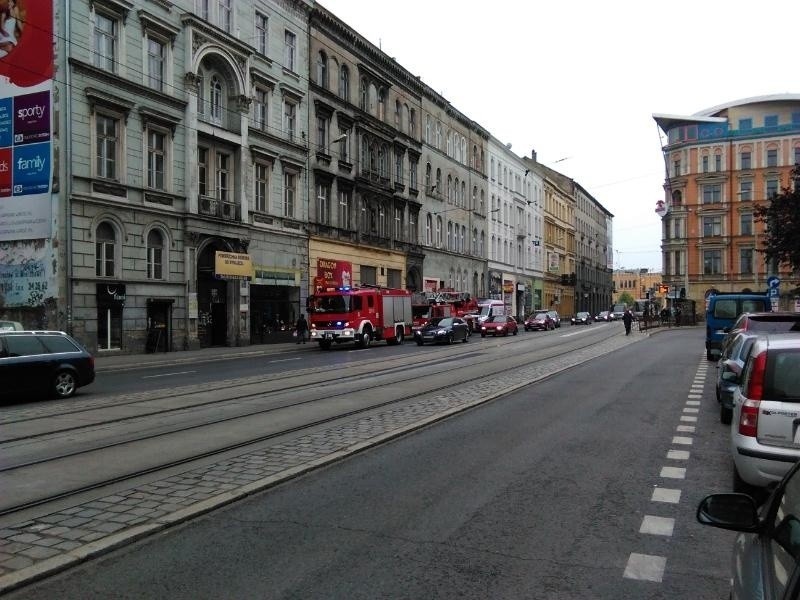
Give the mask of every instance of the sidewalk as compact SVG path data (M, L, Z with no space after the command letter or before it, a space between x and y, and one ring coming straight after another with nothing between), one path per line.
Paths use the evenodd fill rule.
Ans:
M293 350L305 349L318 350L318 344L309 342L304 344L289 343L277 343L229 347L211 347L194 350L137 354L124 354L100 351L95 354L95 371L100 372L145 368L157 366L177 365L207 360L229 360L241 357L263 356L283 353Z

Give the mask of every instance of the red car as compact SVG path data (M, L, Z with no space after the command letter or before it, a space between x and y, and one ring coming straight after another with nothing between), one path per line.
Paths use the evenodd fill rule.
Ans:
M524 326L525 331L538 330L546 331L555 329L555 321L551 318L547 312L541 312L530 315L525 321Z
M518 334L518 325L516 321L513 317L504 315L496 315L488 318L481 324L481 337L485 337L490 334L496 336L506 336L510 333L514 335Z

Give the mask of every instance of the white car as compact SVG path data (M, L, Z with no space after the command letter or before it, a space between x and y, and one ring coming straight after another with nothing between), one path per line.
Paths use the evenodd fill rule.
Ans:
M760 337L755 341L739 378L739 386L735 388L733 402L733 418L731 428L731 447L734 463L734 491L748 492L779 482L800 457L800 334L769 334Z
M0 320L0 331L23 331L24 329L22 324L14 321Z

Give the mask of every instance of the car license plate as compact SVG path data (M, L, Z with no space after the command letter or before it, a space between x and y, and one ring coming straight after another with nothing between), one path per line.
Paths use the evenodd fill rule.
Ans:
M332 339L332 337L333 337L331 333L325 333L324 335L324 339Z

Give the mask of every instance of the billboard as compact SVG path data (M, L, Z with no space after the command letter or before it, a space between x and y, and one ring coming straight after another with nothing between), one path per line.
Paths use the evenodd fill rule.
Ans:
M53 0L0 0L0 101L0 241L26 240L50 238L52 233L51 187L53 167L52 133L53 47Z
M352 262L331 259L317 258L317 275L315 279L315 285L319 287L348 287L352 285Z

